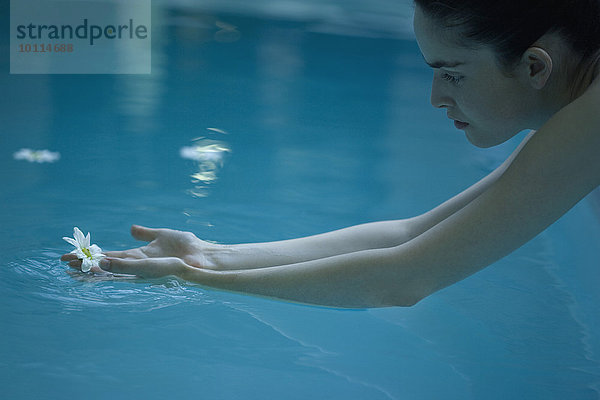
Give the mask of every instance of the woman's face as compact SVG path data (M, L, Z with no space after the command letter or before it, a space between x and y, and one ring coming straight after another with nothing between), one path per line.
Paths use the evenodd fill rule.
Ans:
M424 59L434 70L431 97L431 102L434 107L446 109L448 117L454 121L457 128L463 130L471 143L479 147L489 147L502 143L524 129L531 128L535 106L534 91L524 83L520 82L518 78L506 76L497 64L496 57L492 50L484 46L474 49L458 45L457 34L453 29L443 29L417 7L415 11L414 24L416 38Z

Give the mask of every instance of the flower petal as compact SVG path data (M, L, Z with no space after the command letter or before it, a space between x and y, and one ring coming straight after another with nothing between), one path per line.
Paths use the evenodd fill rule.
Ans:
M82 272L88 272L90 271L93 264L92 262L87 259L83 259L81 268Z
M96 244L92 244L89 248L90 252L94 255L95 254L100 254L102 253L102 249L98 246Z
M78 247L78 245L77 241L72 238L66 237L61 238L66 241L70 244L76 247Z
M90 234L88 231L86 238L85 236L85 241L83 247L89 248L90 246Z
M82 232L79 228L75 227L74 228L74 237L77 241L79 245L79 247L88 247L84 245L85 241L85 238Z

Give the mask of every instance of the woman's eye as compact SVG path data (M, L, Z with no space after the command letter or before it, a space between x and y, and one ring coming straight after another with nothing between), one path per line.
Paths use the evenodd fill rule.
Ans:
M456 84L460 83L463 78L462 76L456 76L446 73L442 73L441 76L442 79L452 83L455 84Z

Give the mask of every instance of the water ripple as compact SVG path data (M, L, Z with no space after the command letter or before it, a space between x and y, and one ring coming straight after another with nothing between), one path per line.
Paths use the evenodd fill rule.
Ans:
M45 249L37 255L21 257L7 263L7 268L3 269L2 274L10 274L2 279L3 298L17 300L27 298L28 302L45 308L59 306L63 312L79 311L90 308L115 307L120 311L135 312L146 312L185 303L211 304L216 301L198 287L183 285L178 279L170 278L149 281L130 277L115 278L83 273L69 269L65 264L59 261L60 252L54 249Z

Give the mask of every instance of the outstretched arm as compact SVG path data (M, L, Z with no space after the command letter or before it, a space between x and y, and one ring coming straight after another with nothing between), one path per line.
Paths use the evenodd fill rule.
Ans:
M368 250L389 248L401 245L418 236L465 206L487 189L499 178L533 134L531 133L501 166L472 186L428 212L413 218L391 221L383 221L363 224L322 234L296 239L273 242L231 245L216 244L200 240L191 233L164 229L154 229L133 225L130 232L135 239L152 243L145 246L128 250L107 252L108 257L127 259L150 259L170 257L179 258L193 267L223 271L273 267L293 264ZM80 263L73 254L65 254L61 260L69 261L71 266L79 269ZM95 266L92 271L98 273L103 272Z

